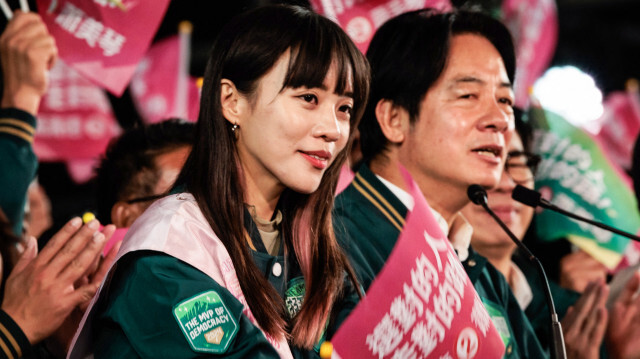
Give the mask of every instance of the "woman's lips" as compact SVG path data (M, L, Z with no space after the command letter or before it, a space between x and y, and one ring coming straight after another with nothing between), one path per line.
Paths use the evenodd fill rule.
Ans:
M330 157L331 159L331 154L326 151L300 151L303 157L314 167L318 169L325 169L328 165Z

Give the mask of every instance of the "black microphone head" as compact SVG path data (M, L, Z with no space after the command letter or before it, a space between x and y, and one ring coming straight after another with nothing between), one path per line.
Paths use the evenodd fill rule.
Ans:
M540 203L541 199L541 195L540 193L520 185L517 185L512 193L512 198L517 201L524 204L536 208Z
M487 193L485 189L481 186L477 184L473 184L468 187L467 194L469 198L474 204L479 205L485 205L487 202Z

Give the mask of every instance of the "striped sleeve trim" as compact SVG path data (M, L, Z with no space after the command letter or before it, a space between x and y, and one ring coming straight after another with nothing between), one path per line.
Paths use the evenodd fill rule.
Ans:
M0 132L6 133L20 138L32 144L35 131L35 128L27 123L19 120L7 118L0 118Z
M0 330L4 336L9 342L12 346L16 352L18 357L22 357L22 353L21 349L13 335L12 335L2 323L0 323Z
M8 314L1 310L0 311L0 357L13 358L20 358L31 354L31 345L28 339L19 327Z
M7 345L3 340L0 340L0 347L4 353L5 357L9 359L13 359L15 358L13 354Z

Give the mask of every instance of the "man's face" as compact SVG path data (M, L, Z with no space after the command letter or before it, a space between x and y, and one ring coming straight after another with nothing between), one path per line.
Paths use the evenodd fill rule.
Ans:
M500 54L486 38L471 33L453 36L447 64L441 76L428 91L420 105L418 118L410 130L400 149L401 160L423 189L445 193L450 189L465 191L470 184L478 184L488 188L495 187L500 179L507 152L507 146L514 129L513 104L513 92Z
M462 210L465 217L473 227L472 246L483 255L500 256L506 255L510 256L516 246L508 236L481 206L470 203ZM498 185L494 190L488 192L488 205L519 239L523 238L532 220L534 213L534 208L522 204L512 199L512 193L517 184L505 170L502 175ZM513 154L508 164L518 166L519 172L527 171L529 180L517 183L531 189L534 188L533 172L528 168L526 156L514 156L513 153L523 153L524 147L521 139L516 133L510 141L509 152Z

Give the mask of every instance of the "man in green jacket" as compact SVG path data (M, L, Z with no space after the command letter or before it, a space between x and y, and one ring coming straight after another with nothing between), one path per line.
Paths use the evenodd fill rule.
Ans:
M426 198L441 228L450 240L505 344L507 358L542 358L546 356L502 275L469 247L472 229L459 212L468 202L467 189L472 183L488 188L494 187L500 179L514 125L512 85L515 73L514 49L509 32L501 23L481 13L462 11L440 13L429 10L421 10L398 16L384 24L375 34L367 53L371 65L373 82L368 106L359 128L363 161L352 183L337 197L335 211L336 231L364 286L367 290L389 256L402 230L407 212L413 208L414 202L399 166L406 168Z

